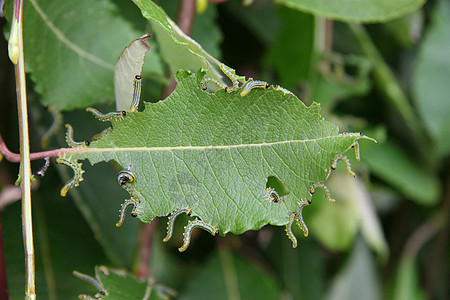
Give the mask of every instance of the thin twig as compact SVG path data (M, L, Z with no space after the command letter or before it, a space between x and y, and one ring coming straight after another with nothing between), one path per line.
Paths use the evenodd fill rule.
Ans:
M22 193L22 216L23 236L25 252L26 283L25 292L26 299L36 299L35 284L35 261L33 239L31 200L31 166L30 157L29 134L27 104L25 67L23 45L23 34L22 30L23 12L23 2L20 0L15 0L13 14L11 31L8 48L11 61L15 64L16 87L19 119L20 147L20 155L21 167L20 169Z
M439 211L433 215L413 233L406 243L404 248L403 255L407 257L416 257L419 251L424 245L427 242L433 237L446 225L448 217L444 212Z

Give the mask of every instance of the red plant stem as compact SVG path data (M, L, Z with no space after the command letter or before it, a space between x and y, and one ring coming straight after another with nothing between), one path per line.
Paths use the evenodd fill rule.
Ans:
M138 252L139 260L137 274L137 278L148 278L150 275L150 264L151 258L152 242L153 238L156 228L157 223L157 219L153 219L150 223L143 224L140 229L138 240Z
M445 278L445 258L448 252L447 247L449 239L449 234L450 230L448 217L447 218L447 222L441 229L438 234L430 251L430 260L427 264L425 272L425 288L429 297L437 296L438 284L440 283L439 278ZM445 192L442 203L441 208L437 208L443 211L446 216L450 216L450 175L449 174L445 183Z
M84 152L89 152L89 149L62 148L58 149L32 153L30 155L30 160L45 159L43 158L50 157L57 157L64 154ZM20 162L20 154L14 153L9 150L4 142L2 137L0 133L0 152L8 161L13 162Z
M182 0L180 3L180 8L177 21L178 25L183 32L187 35L191 35L191 29L194 17L195 16L196 0Z
M181 0L180 5L177 23L180 28L186 35L190 35L193 21L195 14L196 0ZM169 85L166 86L163 92L163 98L165 98L172 93L176 86L176 80L172 79Z

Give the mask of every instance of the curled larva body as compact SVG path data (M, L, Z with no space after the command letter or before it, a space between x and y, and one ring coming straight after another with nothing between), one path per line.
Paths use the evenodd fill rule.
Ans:
M65 139L70 148L84 148L89 146L90 144L90 142L89 141L85 141L79 142L74 141L73 134L73 128L70 124L66 124L65 126L67 129Z
M200 84L201 89L205 91L207 90L207 84L210 83L214 85L219 89L226 89L227 86L224 84L223 84L212 78L207 78L203 80L202 80Z
M224 84L212 78L207 78L203 79L200 83L200 86L203 91L207 90L207 84L211 84L215 86L219 89L223 89L228 93L232 93L236 91L239 87L239 82L235 74L234 74L222 63L220 66L221 71L229 78L232 83L231 87Z
M228 93L232 93L236 91L239 87L239 82L236 77L230 70L226 68L226 66L222 63L220 66L220 68L225 75L231 80L232 84L232 86L230 87L225 87L225 91Z
M347 157L342 155L343 154L338 154L332 161L331 165L331 169L335 170L337 168L337 164L339 160L343 161L345 165L346 170L348 174L354 177L357 175L352 171L350 162Z
M60 192L61 196L65 197L70 188L74 187L79 186L79 182L83 181L82 175L84 172L81 167L82 167L82 163L78 163L78 159L73 161L69 159L67 159L63 157L58 157L56 161L57 163L61 165L65 165L71 168L74 172L74 177L66 183L64 187L62 188Z
M172 212L168 218L167 227L167 234L165 238L164 237L163 242L167 242L172 236L173 232L174 224L176 217L183 213L185 213L189 216L191 215L192 211L191 209L187 208L180 208L182 209L178 209Z
M97 273L95 274L95 278L92 277L85 274L81 273L77 271L73 271L73 275L78 278L92 285L96 289L99 294L104 295L108 295L108 293L106 289L104 287L102 283L99 278Z
M130 206L132 205L133 207L131 212L131 216L134 217L138 216L137 215L137 211L136 210L138 203L138 202L136 199L132 198L131 199L127 199L122 205L120 211L119 221L116 223L116 227L121 227L124 222L126 214L126 209Z
M356 140L355 143L353 145L355 152L355 157L357 161L360 161L360 149L359 144Z
M52 135L53 136L58 131L61 126L63 122L63 117L61 112L55 109L54 108L53 106L49 106L48 110L52 116L53 118L53 122L49 129L45 133L42 137L41 140L41 144L42 148L47 148L48 142Z
M113 125L110 125L109 127L105 129L101 132L93 136L91 140L93 141L91 142L99 140L106 135L111 132L112 132L113 128Z
M266 187L264 198L268 201L275 203L279 203L281 200L281 198L276 190L270 187L268 187L267 189Z
M134 90L132 102L130 106L130 111L133 112L137 109L139 104L141 92L142 84L141 76L140 75L136 75L134 79Z
M240 95L242 97L246 96L252 89L257 88L267 89L269 86L269 84L267 82L256 80L252 81L248 81L247 83L245 83L241 92Z
M45 175L46 170L47 170L50 163L50 161L49 157L45 157L47 158L44 158L45 163L44 164L41 168L41 169L36 173L42 177Z
M292 230L292 225L296 218L296 215L298 215L294 212L290 214L289 219L289 223L285 225L285 230L287 237L291 240L293 249L294 248L296 248L298 243L297 244L297 240Z
M286 224L285 230L288 237L292 242L293 249L297 247L297 240L292 230L292 225L296 219L298 225L300 229L302 229L304 236L307 237L308 235L308 228L303 220L302 211L304 207L309 205L310 203L311 202L305 199L302 199L298 204L297 212L292 212L289 216L289 220L288 224Z
M207 231L214 236L218 234L218 229L214 226L210 224L204 222L199 219L197 219L193 221L189 221L187 226L185 226L185 231L183 234L183 245L177 249L181 252L185 251L188 247L190 243L192 231L196 228L198 227L202 228Z
M274 88L279 91L282 91L286 96L286 94L295 95L292 92L278 85L274 85Z
M323 189L322 190L324 193L324 195L328 202L333 203L335 202L335 199L331 198L331 195L329 190L324 183L319 183L315 183L314 184L310 186L310 193L313 194L317 188Z
M136 175L130 170L123 170L118 173L117 178L119 185L129 193L134 199L138 199L137 194L136 196L135 190L133 184L136 180Z
M129 170L123 170L119 172L117 176L118 183L122 186L127 184L128 183L133 183L136 179L136 175L132 172Z
M126 116L126 112L124 111L112 112L105 114L102 113L95 109L91 107L89 107L85 109L87 112L91 112L95 117L101 121L105 122L110 121L114 119L122 119Z
M305 201L304 198L302 201L298 203L298 209L296 215L296 217L297 223L300 229L302 229L304 235L306 238L309 234L309 231L307 226L303 219L302 212L302 211L304 207L309 205L310 203L309 201Z
M131 213L131 217L137 217L138 213L139 198L137 196L133 184L136 180L136 176L131 170L132 166L129 166L128 169L120 171L117 176L117 180L120 186L124 189L131 195L131 199L126 200L122 205L120 211L120 215L119 220L116 224L117 227L119 227L123 224L128 206L133 206Z

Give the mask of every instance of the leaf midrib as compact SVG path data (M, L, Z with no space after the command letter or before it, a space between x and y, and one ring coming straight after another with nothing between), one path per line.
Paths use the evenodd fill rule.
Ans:
M340 137L338 136L328 136L319 138L300 140L290 140L273 142L265 143L267 142L259 143L242 144L230 145L219 145L197 146L189 146L155 147L125 147L103 148L86 148L85 151L79 151L82 152L104 152L133 151L160 151L193 150L223 149L243 148L258 147L268 147L281 144L300 143L314 142L327 139Z

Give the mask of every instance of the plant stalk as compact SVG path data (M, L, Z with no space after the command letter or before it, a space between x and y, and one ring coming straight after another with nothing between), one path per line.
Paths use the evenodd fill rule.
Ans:
M31 210L31 170L30 155L28 117L27 106L26 83L23 44L23 33L22 29L23 21L23 1L19 0L15 0L13 14L11 32L8 48L9 55L11 60L15 65L16 88L18 107L19 123L20 145L20 156L21 160L20 173L22 193L22 216L23 236L25 255L26 280L25 295L25 299L36 299L35 284L35 262L33 240L32 215Z
M373 72L375 83L377 84L386 100L395 108L400 118L410 131L416 142L423 154L424 147L429 144L427 136L421 124L420 120L416 114L406 95L400 86L395 76L373 43L369 35L362 25L358 24L349 24L349 27L358 42L362 52L369 58L373 66Z

